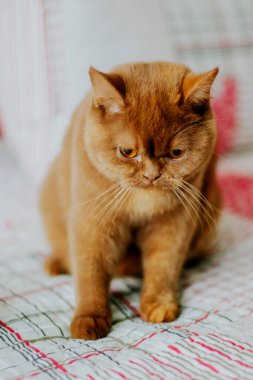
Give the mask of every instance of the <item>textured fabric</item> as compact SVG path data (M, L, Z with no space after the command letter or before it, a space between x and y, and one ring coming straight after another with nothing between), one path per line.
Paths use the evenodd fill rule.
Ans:
M0 49L1 53L0 68L0 119L4 137L21 162L23 166L35 179L39 179L45 171L45 158L49 157L50 150L52 114L51 103L51 91L49 79L44 13L42 1L22 0L1 0L0 5Z
M218 94L219 89L223 84L225 78L233 78L237 86L237 101L234 105L236 112L237 126L236 130L232 130L231 140L233 148L241 148L245 146L252 146L253 138L252 120L253 118L252 99L253 77L253 2L250 0L204 0L190 0L186 1L182 0L175 1L171 0L162 0L164 16L167 20L168 29L175 52L178 61L185 63L196 70L204 71L215 66L220 66L220 73L215 85ZM230 118L225 116L224 121Z
M140 280L131 279L115 279L111 285L110 299L113 315L113 328L108 337L95 341L72 340L69 336L69 325L75 304L73 284L70 276L49 277L43 272L42 263L48 250L41 228L36 208L35 193L15 161L0 147L0 255L0 379L97 379L133 380L140 379L200 379L236 379L251 380L253 376L253 318L252 314L253 294L253 263L252 259L253 241L253 207L243 195L252 193L253 155L235 156L222 160L219 170L219 178L227 207L222 217L217 250L199 265L187 268L184 272L181 282L182 296L181 300L182 310L178 319L172 323L152 324L141 321L139 313ZM245 214L247 207L252 213ZM236 208L232 199L237 199ZM234 162L239 162L237 168Z

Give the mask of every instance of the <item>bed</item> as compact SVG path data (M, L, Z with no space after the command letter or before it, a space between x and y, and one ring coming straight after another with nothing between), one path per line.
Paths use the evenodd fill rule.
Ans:
M36 203L36 190L18 164L2 143L0 147L0 274L0 379L7 379L123 379L253 379L253 174L252 157L247 154L235 155L221 160L219 171L219 181L223 191L225 206L220 225L217 247L205 260L184 270L180 286L182 311L178 319L172 323L152 324L141 321L139 310L140 280L131 278L113 280L110 293L110 301L113 313L113 328L108 337L95 341L74 340L70 337L69 326L74 306L74 291L71 276L48 277L43 271L42 264L48 248L42 229Z

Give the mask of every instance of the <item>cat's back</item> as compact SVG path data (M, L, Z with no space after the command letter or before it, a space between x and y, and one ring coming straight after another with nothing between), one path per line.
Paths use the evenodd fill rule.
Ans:
M42 210L55 208L57 204L58 209L65 212L70 207L71 191L72 160L73 151L79 147L74 146L74 138L84 121L87 107L86 97L81 103L73 114L70 124L65 134L60 152L58 154L50 165L48 172L41 186L40 195L40 205Z

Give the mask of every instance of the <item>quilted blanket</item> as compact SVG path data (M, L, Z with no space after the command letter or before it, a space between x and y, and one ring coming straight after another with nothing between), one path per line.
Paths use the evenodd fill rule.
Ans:
M36 206L36 192L14 159L0 145L0 358L0 379L89 379L139 380L144 379L202 379L253 379L253 154L222 158L219 170L219 180L223 192L225 207L221 221L217 249L207 259L196 265L185 269L181 281L181 299L182 311L178 319L172 323L152 324L142 321L139 312L139 297L141 282L136 279L114 279L111 286L110 299L113 315L113 328L108 337L95 341L73 340L69 333L69 325L75 303L72 279L68 276L49 277L43 272L42 263L48 249L42 230Z

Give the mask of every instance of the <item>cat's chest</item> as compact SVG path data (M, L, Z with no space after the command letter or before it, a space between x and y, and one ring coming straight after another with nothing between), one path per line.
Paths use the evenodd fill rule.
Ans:
M165 211L169 211L172 207L172 202L169 196L165 193L161 193L153 191L143 190L137 190L130 198L129 202L127 206L127 211L132 219L136 219L136 221L143 221L143 219L148 219L153 217L156 215Z

